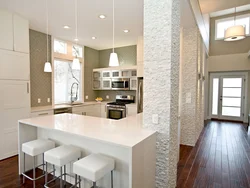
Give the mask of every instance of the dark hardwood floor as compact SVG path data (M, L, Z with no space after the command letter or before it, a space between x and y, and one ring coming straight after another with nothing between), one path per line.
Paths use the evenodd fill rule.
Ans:
M250 187L250 134L247 130L247 126L241 123L234 123L226 122L212 121L207 123L207 124L203 130L195 147L190 152L190 148L185 148L186 152L181 152L180 160L178 164L177 188L185 187L190 188L194 187L207 188L213 187L217 188L246 188ZM180 150L184 150L182 146Z
M250 188L250 133L247 132L246 125L239 123L234 123L213 121L207 123L201 134L195 147L185 146L181 145L180 154L180 159L178 164L177 187L180 188L184 187L187 188L197 187L202 188L208 188L212 187L217 188ZM32 188L32 182L27 179L25 184L20 183L21 178L18 174L18 157L16 156L5 160L0 161L0 188ZM36 183L36 187L39 188L43 187L44 183L43 178ZM37 173L41 174L41 170L37 169ZM57 187L59 182L58 182L52 187Z

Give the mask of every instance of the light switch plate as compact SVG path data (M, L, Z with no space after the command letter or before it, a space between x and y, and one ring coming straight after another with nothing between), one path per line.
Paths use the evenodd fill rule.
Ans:
M86 94L85 99L88 99L88 95L87 96Z
M109 95L108 96L107 94L106 99L109 99Z
M158 124L159 122L159 115L157 114L153 114L152 117L152 123L154 124Z
M50 103L50 98L47 98L47 102Z
M38 99L38 103L41 103L41 99L39 97Z

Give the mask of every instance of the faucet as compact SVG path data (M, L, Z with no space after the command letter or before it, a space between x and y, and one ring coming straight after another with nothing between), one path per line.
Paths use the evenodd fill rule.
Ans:
M74 82L71 87L71 103L72 103L78 99L78 92L79 84L75 82ZM77 87L76 91L76 95L77 96L73 97L73 90L75 84Z

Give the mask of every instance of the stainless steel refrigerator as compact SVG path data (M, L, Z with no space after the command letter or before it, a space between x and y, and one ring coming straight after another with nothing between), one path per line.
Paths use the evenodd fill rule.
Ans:
M138 91L137 96L137 103L138 107L137 110L138 108L138 113L142 113L143 111L143 78L138 78L138 86L137 93Z

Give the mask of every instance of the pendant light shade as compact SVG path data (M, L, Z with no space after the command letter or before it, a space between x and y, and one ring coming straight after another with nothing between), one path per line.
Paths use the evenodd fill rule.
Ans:
M235 6L234 26L232 26L226 29L225 34L224 41L236 41L241 40L245 38L246 38L246 31L244 26L242 25L236 25L236 15L237 11Z
M74 58L72 65L72 69L75 70L80 70L81 67L79 59L77 58L78 57Z
M46 62L44 66L44 72L52 72L51 62L50 64L50 62Z
M109 66L119 66L119 62L117 53L115 53L114 49L115 33L115 20L114 5L114 0L113 1L113 50L111 54L110 55Z
M117 53L111 53L110 55L109 66L113 67L114 66L119 66L119 62Z
M234 41L241 40L245 38L246 38L246 34L245 27L241 25L234 25L236 26L229 27L225 32L225 36L224 41Z

